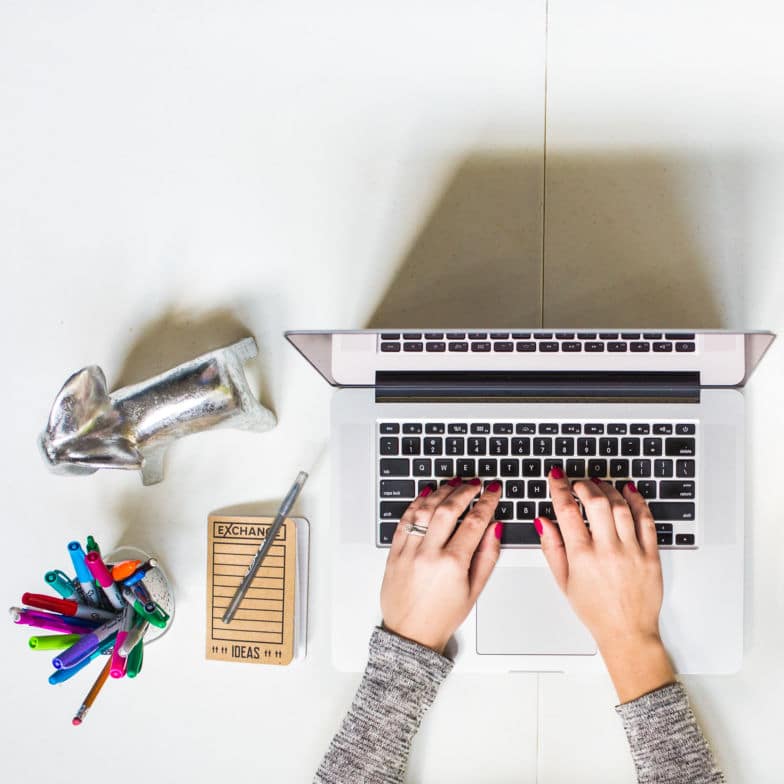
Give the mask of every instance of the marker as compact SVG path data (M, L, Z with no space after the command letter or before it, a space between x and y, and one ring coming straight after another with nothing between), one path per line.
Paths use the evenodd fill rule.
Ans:
M79 726L82 722L108 677L110 670L111 660L106 662L99 675L76 714L72 720L73 726Z
M98 552L100 555L100 549L98 545L92 535L88 535L87 539L86 548L87 553L94 552Z
M39 594L25 593L22 597L22 603L28 606L77 618L100 622L108 620L114 617L115 613L79 604L75 601L57 598Z
M92 575L85 562L85 554L79 542L73 541L68 544L68 550L77 575L77 579L85 596L86 602L92 606L96 607L100 604L97 590L94 584Z
M126 604L122 616L122 623L120 629L117 633L116 641L113 650L111 660L110 675L114 678L121 678L126 674L127 658L121 652L121 647L127 638L128 634L134 623L137 616L132 607Z
M120 646L120 653L124 656L128 657L132 650L142 639L150 624L143 616L139 615L137 622L129 632L126 638Z
M88 569L92 575L102 587L104 593L112 606L117 610L122 610L124 606L122 595L101 557L100 553L93 551L86 555L85 561Z
M27 625L55 632L70 634L88 634L96 629L95 623L87 620L58 615L15 607L10 607L9 612L15 623Z
M143 652L144 648L143 641L140 640L134 647L128 657L126 671L127 677L132 678L136 677L142 669L143 659Z
M117 635L113 634L102 643L100 647L89 656L73 667L64 669L56 670L49 676L48 680L51 685L57 685L68 680L80 671L89 665L92 661L108 651L113 645Z
M75 589L70 579L62 572L58 570L47 571L44 577L46 584L58 593L64 598L68 599L75 595Z
M113 566L111 570L112 578L117 582L124 580L132 575L139 567L143 563L139 560L127 560Z
M132 588L125 586L122 589L122 595L138 614L155 626L159 628L165 627L169 619L169 615L154 601L143 602L134 591L135 588L139 588L142 584L140 583Z
M123 580L122 581L124 585L131 586L143 579L146 574L153 569L157 568L158 562L156 558L152 558L138 567L138 569L131 575Z
M34 650L61 650L68 647L79 639L81 635L77 634L57 634L53 635L33 636L29 638L28 643L30 648Z
M112 620L108 621L96 629L92 630L58 656L54 658L52 662L55 669L60 669L72 667L94 652L109 635L120 630L122 623L122 614L117 614Z

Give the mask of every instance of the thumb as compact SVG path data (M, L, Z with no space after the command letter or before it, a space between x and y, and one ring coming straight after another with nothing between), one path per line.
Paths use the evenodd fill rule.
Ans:
M476 600L486 584L497 562L500 552L500 538L503 527L502 523L493 520L487 528L472 559L469 571L469 589L472 602Z
M563 540L559 529L549 518L541 517L535 519L534 524L541 541L542 551L550 569L560 589L565 592L568 576L568 562Z

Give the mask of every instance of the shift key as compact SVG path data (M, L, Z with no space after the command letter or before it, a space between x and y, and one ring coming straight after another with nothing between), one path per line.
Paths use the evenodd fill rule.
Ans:
M662 502L650 501L649 506L652 514L656 521L672 520L673 521L690 521L695 519L695 504L692 502Z
M413 499L415 494L415 482L412 480L382 480L380 484L380 496L383 498L404 498Z
M409 460L405 458L400 459L380 459L380 472L382 476L402 476L406 477L410 476L410 471Z

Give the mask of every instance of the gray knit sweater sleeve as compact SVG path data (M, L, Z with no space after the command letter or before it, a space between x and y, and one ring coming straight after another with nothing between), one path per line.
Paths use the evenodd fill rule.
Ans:
M317 784L344 784L362 782L366 784L398 784L403 782L411 742L425 713L432 703L440 684L452 669L453 663L437 653L414 642L403 639L377 627L370 638L368 664L350 709L320 765L315 778Z
M726 781L715 764L710 748L698 725L690 705L686 691L681 683L673 683L636 699L631 702L617 706L616 710L623 722L637 772L639 784L714 784Z

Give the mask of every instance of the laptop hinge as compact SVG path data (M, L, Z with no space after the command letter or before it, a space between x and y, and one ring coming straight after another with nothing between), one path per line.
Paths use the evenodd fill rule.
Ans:
M377 371L376 376L376 402L436 402L440 401L463 402L543 401L548 402L677 402L698 403L700 399L700 377L698 372L606 372L600 371L578 372L568 371L488 372L446 371L431 372L403 371L397 372Z

